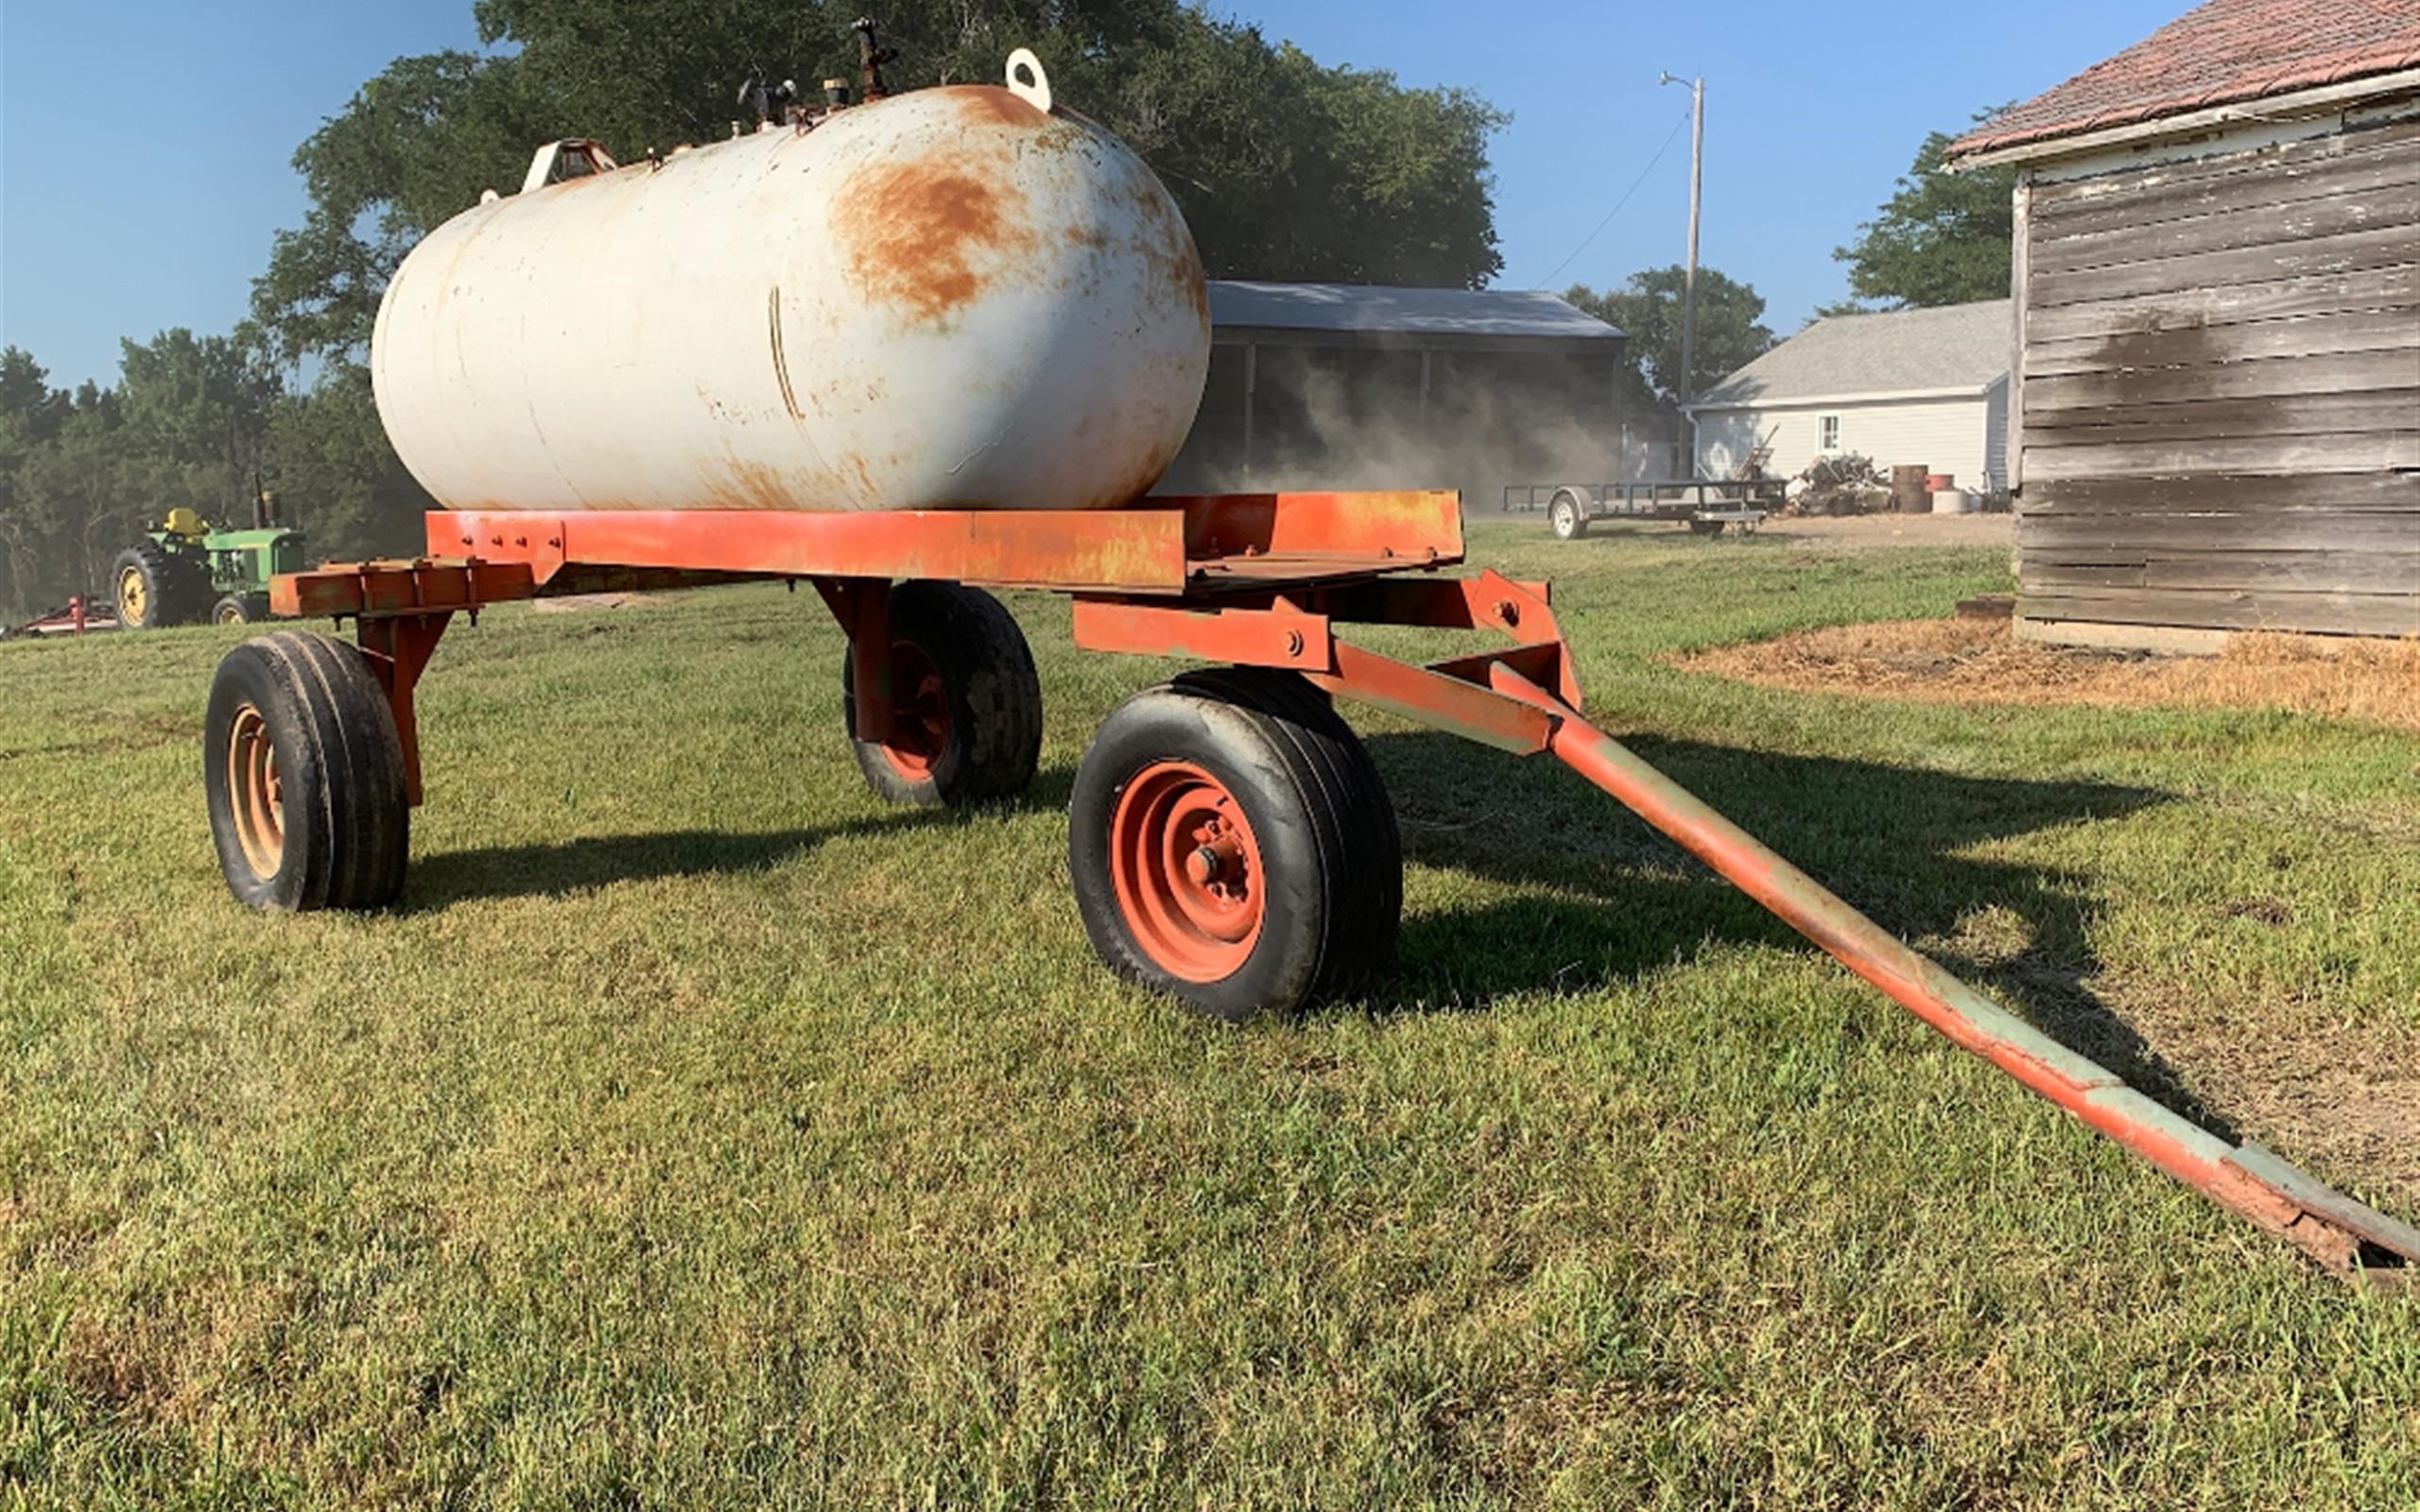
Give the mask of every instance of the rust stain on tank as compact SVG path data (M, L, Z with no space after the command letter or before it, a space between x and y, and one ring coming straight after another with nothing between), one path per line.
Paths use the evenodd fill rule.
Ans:
M854 189L850 215L841 229L851 274L871 295L902 306L921 320L938 319L976 301L997 272L1030 251L1036 240L1023 199L959 165L928 161L887 165L868 173Z
M964 119L969 122L1029 128L1048 120L1044 112L1010 90L999 86L956 86L943 90L958 106Z
M1148 228L1140 240L1142 250L1162 277L1181 289L1194 308L1205 333L1210 329L1211 319L1204 270L1195 241L1160 185L1147 176L1132 182L1129 194L1143 224Z
M1170 274L1183 284L1205 333L1211 329L1211 311L1207 293L1205 273L1196 246L1188 232L1180 227L1181 251L1170 268Z
M839 469L850 474L860 490L862 498L868 501L875 500L879 495L867 460L863 455L853 452L843 455L839 459Z
M701 496L695 507L713 509L796 509L807 503L797 499L779 470L766 465L734 459L730 462L727 479L708 479Z

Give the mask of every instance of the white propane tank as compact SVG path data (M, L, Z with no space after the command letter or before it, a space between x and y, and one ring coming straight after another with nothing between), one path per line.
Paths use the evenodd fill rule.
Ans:
M1159 480L1187 435L1203 393L1209 356L1208 306L1201 259L1174 200L1146 164L1104 128L1050 108L1040 68L1020 51L1008 88L961 86L908 92L831 115L491 199L445 222L406 257L385 291L371 362L378 412L402 461L431 495L449 507L513 510L1095 508L1131 504Z

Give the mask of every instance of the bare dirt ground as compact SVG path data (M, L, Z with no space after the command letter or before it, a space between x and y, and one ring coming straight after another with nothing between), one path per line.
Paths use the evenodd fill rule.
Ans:
M2420 641L2382 642L2276 634L2243 634L2217 657L2172 657L2039 644L2014 639L2008 620L1947 619L1832 627L1674 658L1673 665L1767 686L1888 698L2030 704L2172 705L2288 710L2316 715L2369 720L2420 730ZM1945 517L1944 523L1962 524L1973 517Z
M1898 514L1827 517L1813 516L1770 519L1758 526L1758 536L1819 541L1828 546L1855 549L2011 545L2014 539L2014 514L1969 513L1953 515Z

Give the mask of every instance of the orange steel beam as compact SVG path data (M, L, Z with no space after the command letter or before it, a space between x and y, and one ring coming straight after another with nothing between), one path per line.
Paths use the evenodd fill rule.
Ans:
M417 731L415 688L452 616L452 610L361 616L356 625L359 645L386 690L403 753L407 805L421 806L424 797L422 766Z
M1793 928L1958 1045L1991 1063L2083 1122L2228 1209L2284 1238L2333 1271L2361 1275L2404 1273L2420 1264L2420 1230L2357 1203L2255 1144L2232 1145L2125 1085L2121 1077L2054 1041L1888 932L1537 685L1499 667L1493 680L1504 695L1550 718L1546 749L1685 848Z
M2145 1160L2343 1275L2409 1276L2420 1263L2420 1230L2346 1197L2256 1145L2232 1145L2125 1085L2121 1077L2051 1040L1902 941L1580 715L1570 663L1543 593L1490 575L1455 581L1392 579L1271 597L1269 603L1203 613L1115 601L1077 603L1077 641L1086 648L1180 655L1298 669L1322 689L1518 754L1549 753L1604 790L1847 967L1950 1040ZM1308 606L1340 622L1495 627L1522 638L1517 645L1419 667L1316 633L1329 623Z
M1180 656L1236 664L1287 668L1306 672L1328 672L1334 669L1334 642L1326 616L1305 612L1282 602L1271 607L1199 610L1121 601L1079 598L1073 606L1074 643L1081 649L1163 656Z
M1095 511L588 511L555 514L473 510L431 511L425 524L431 556L526 563L542 587L571 564L780 576L947 580L1013 587L1175 594L1218 577L1313 577L1417 569L1459 561L1462 553L1458 497L1445 491L1187 496L1146 501L1146 507Z
M521 562L418 559L331 564L301 573L279 575L271 579L269 591L271 612L282 617L325 617L406 615L477 609L487 603L533 597L536 589L530 566Z

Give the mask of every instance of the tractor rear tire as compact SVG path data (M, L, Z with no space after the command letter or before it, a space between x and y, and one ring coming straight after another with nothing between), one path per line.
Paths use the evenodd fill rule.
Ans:
M220 625L231 625L255 623L270 617L267 593L247 593L225 595L218 599L212 611L211 622Z
M403 747L385 689L363 654L348 644L317 632L281 631L247 640L223 657L215 677L206 714L202 754L209 816L223 875L237 900L262 911L369 910L389 905L401 895L408 850L409 817Z
M964 807L1012 798L1029 786L1038 766L1043 723L1042 693L1034 662L1022 629L999 600L983 591L949 583L916 581L899 585L890 592L888 613L891 641L892 730L877 739L857 731L853 659L843 659L843 714L856 759L869 788L888 802L906 807Z
M112 600L122 629L149 629L201 620L210 586L198 565L168 552L156 541L146 538L119 554L112 568Z
M1070 806L1069 862L1080 913L1098 955L1120 975L1228 1022L1297 1010L1364 985L1391 961L1401 910L1402 863L1395 819L1368 753L1322 696L1291 674L1219 668L1192 674L1129 697L1103 724L1080 765Z
M1558 540L1570 541L1585 538L1588 530L1587 512L1578 494L1572 490L1561 490L1553 497L1549 506L1549 524L1553 534Z

